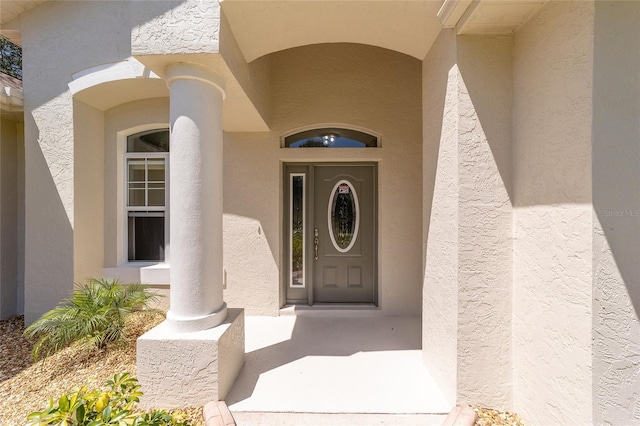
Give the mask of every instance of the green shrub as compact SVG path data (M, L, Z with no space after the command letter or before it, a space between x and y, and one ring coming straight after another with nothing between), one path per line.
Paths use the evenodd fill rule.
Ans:
M89 391L84 387L63 395L55 402L51 398L45 410L29 414L27 418L27 426L98 426L107 425L130 426L190 426L187 422L182 420L180 415L172 415L163 410L155 410L149 413L134 413L133 410L142 395L137 379L131 377L128 372L120 375L116 374L112 380L107 381L108 390L95 390Z
M77 341L81 341L90 346L101 348L112 342L122 342L126 338L124 331L125 319L130 313L148 308L149 304L157 299L158 295L148 290L146 286L139 284L129 284L125 285L114 279L92 279L72 293L72 297L54 309L46 313L35 322L25 329L24 334L29 337L38 339L33 349L33 356L36 360L42 350L47 356Z

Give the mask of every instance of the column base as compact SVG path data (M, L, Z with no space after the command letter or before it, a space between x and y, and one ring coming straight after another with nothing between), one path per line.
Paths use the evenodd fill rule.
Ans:
M170 310L167 312L166 319L167 326L174 332L183 333L194 332L207 329L212 328L224 323L227 316L227 306L224 302L221 307L216 311L207 315L199 317L182 318L174 316Z
M245 348L244 309L228 309L226 320L216 327L200 331L186 333L176 332L169 321L165 321L140 337L137 342L137 377L144 393L139 405L142 409L153 408L171 409L187 407L202 406L211 401L223 400L230 390L244 363Z

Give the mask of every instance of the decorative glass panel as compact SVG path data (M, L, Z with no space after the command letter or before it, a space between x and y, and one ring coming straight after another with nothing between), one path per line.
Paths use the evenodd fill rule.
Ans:
M304 217L305 213L304 198L304 175L298 174L291 174L290 194L291 214L291 248L291 281L290 285L293 287L304 287L305 283L304 260L304 240L305 236Z
M152 130L154 131L143 132L127 137L127 152L131 153L136 152L140 153L149 152L169 152L169 130L160 130L162 131Z
M348 252L353 246L356 240L359 226L359 208L357 194L352 184L346 180L341 180L335 186L329 200L328 223L330 237L335 248L342 253Z
M292 148L353 148L378 147L378 137L362 132L350 129L336 128L323 128L321 129L314 129L301 132L285 137L285 147Z

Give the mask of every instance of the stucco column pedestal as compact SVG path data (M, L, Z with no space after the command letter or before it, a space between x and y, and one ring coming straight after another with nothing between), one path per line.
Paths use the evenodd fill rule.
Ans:
M205 330L190 332L174 332L169 321L162 323L139 338L137 344L137 376L144 394L140 402L141 409L153 407L171 409L192 406L202 406L209 402L225 399L244 363L245 346L244 323L244 309L229 309L225 321L218 326Z
M224 79L217 74L199 65L184 63L173 63L166 68L165 77L170 89L170 204L169 208L170 232L170 309L164 322L139 338L137 345L138 378L144 393L141 406L169 408L199 405L224 398L244 363L244 310L228 310L223 300L223 150L222 111L224 94Z

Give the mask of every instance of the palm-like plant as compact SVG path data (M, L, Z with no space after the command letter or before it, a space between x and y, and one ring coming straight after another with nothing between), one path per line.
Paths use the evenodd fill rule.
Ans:
M151 312L158 311L148 309L150 303L157 299L158 295L150 291L143 284L122 284L116 279L106 279L91 279L74 292L72 297L54 309L46 313L35 322L25 329L24 334L29 337L38 339L34 346L32 354L35 360L43 350L46 356L50 355L75 342L80 341L94 347L101 348L112 342L121 342L125 340L125 318L132 312L144 310Z

